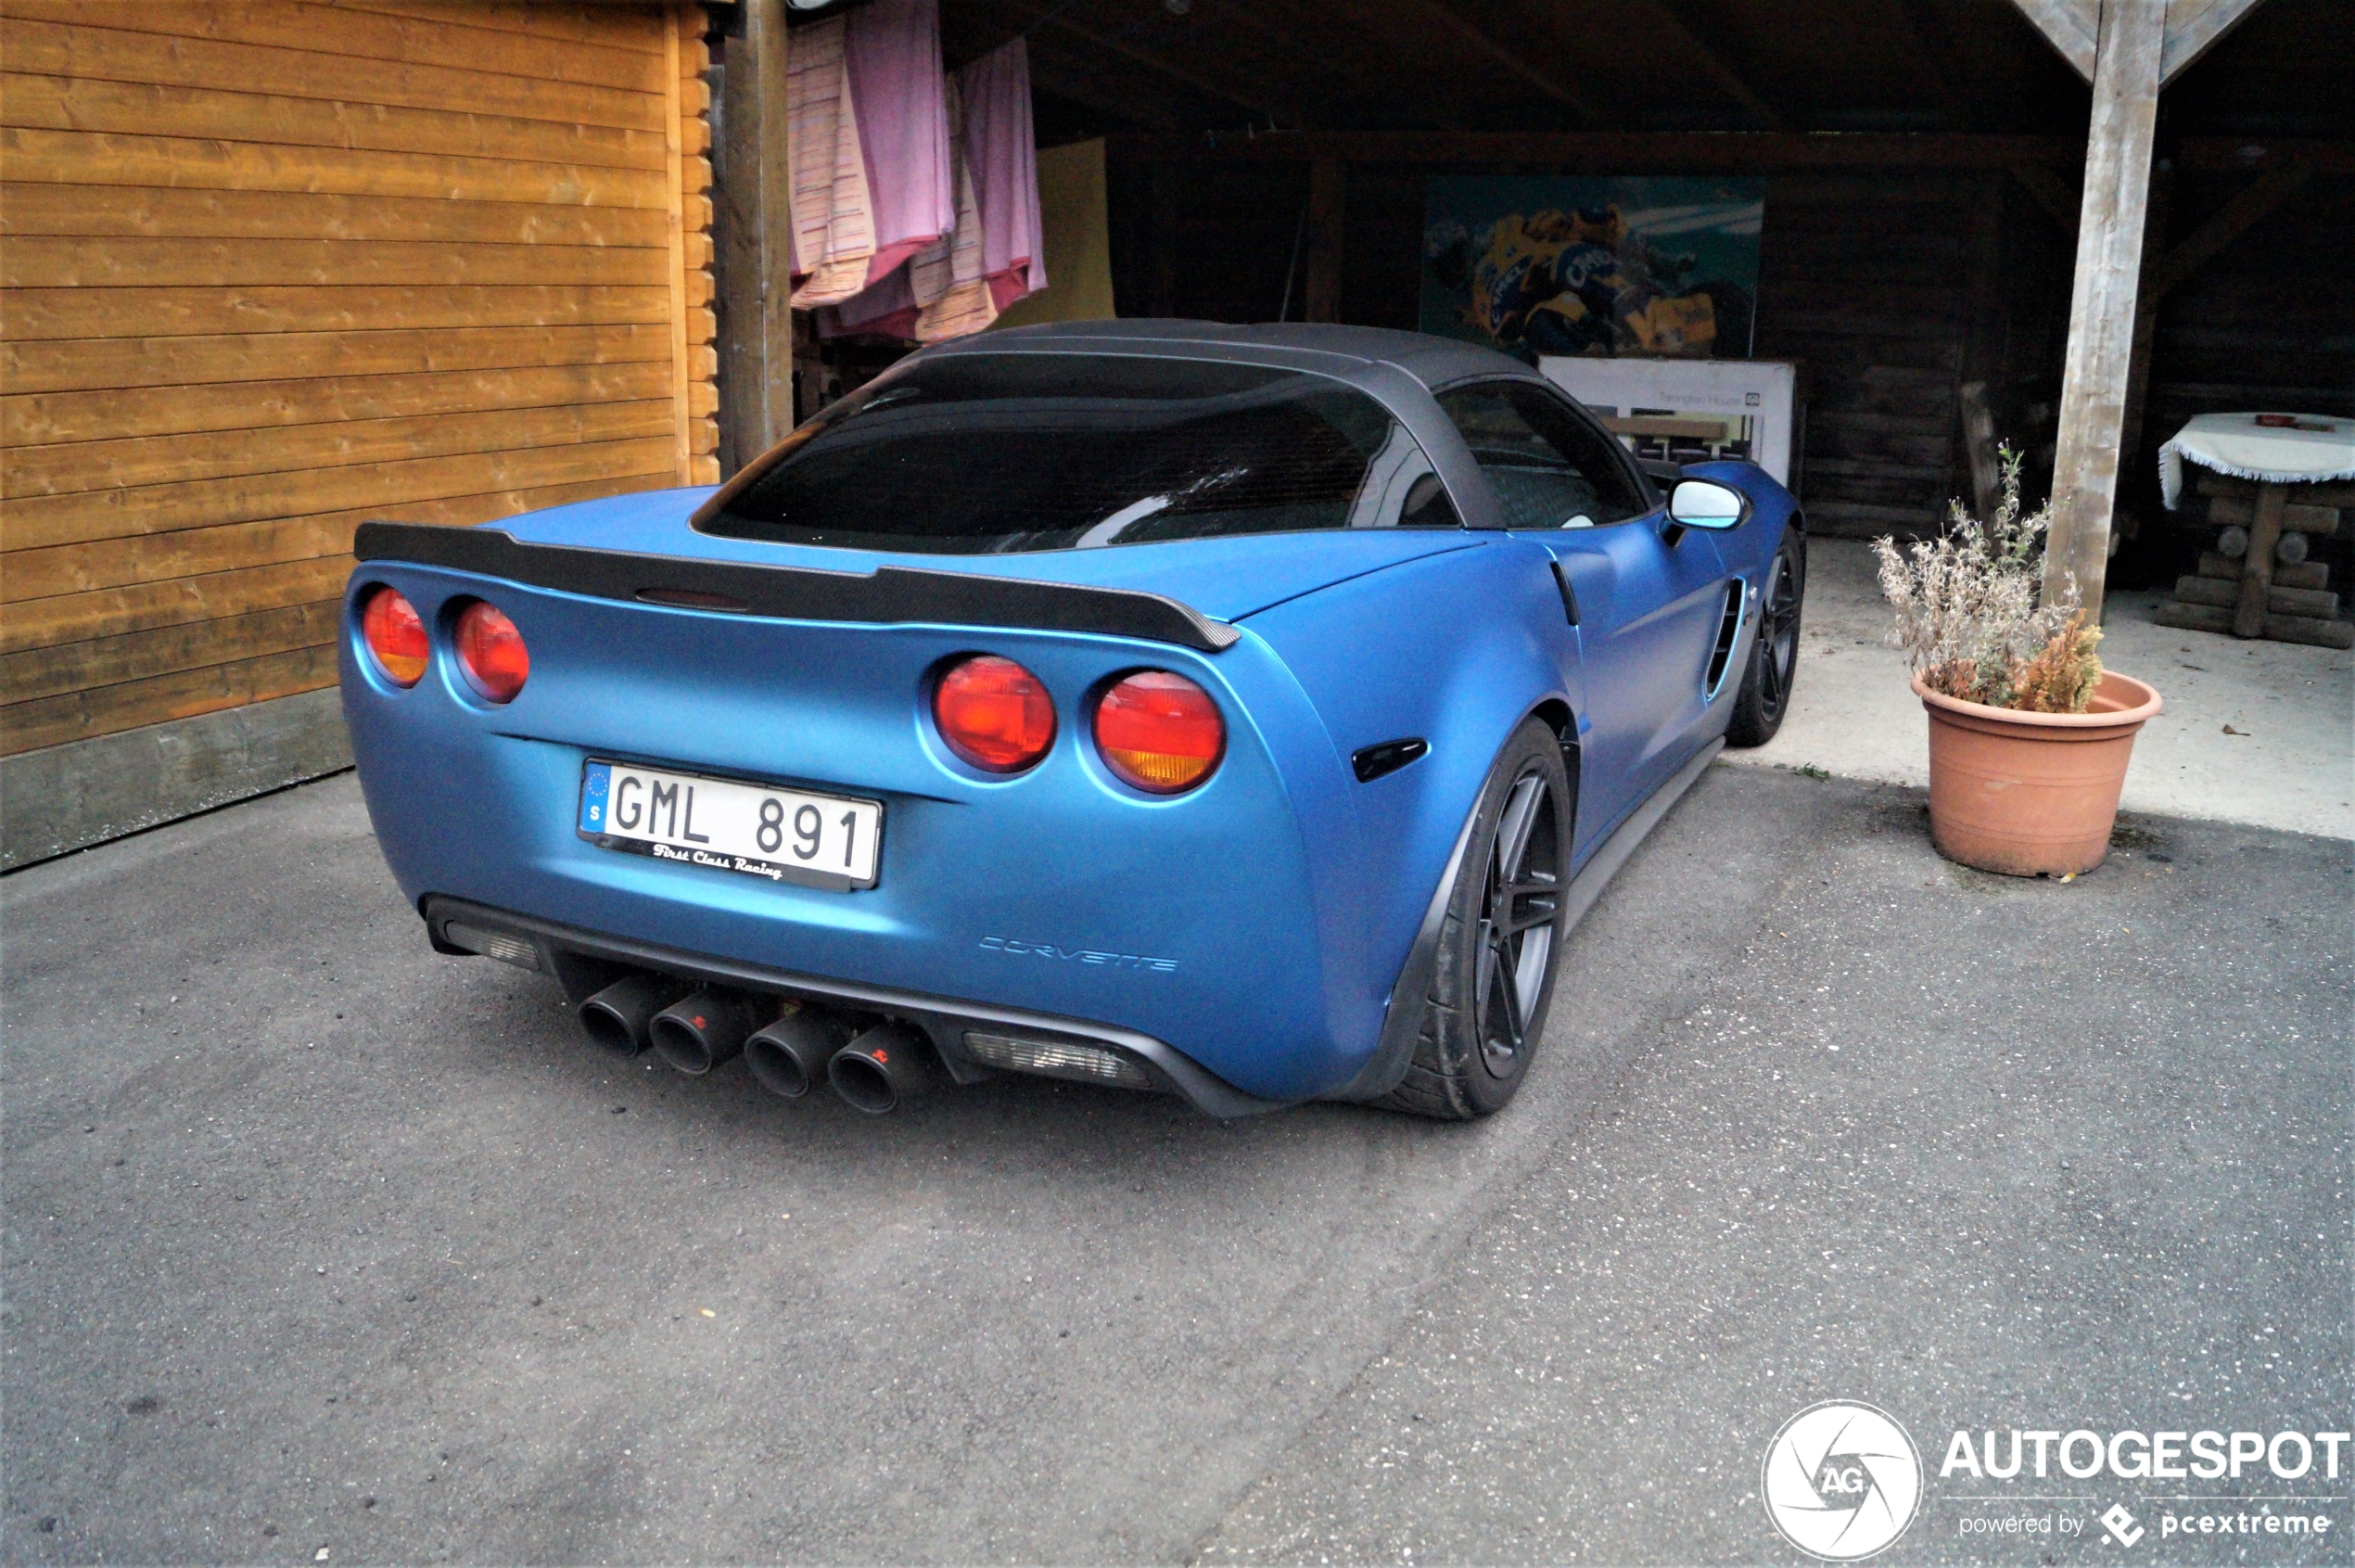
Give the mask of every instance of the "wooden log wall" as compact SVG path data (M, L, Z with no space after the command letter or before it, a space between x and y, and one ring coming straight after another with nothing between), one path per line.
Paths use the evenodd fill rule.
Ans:
M1850 537L1935 532L1954 498L1975 498L1959 389L1967 382L1985 381L1996 435L2029 453L2050 478L2052 414L2068 307L2066 249L2043 240L2004 174L1855 174L1789 175L1767 181L1756 355L1799 363L1807 407L1801 482L1811 529Z
M1807 414L1801 485L1811 529L1839 535L1922 530L1933 525L1953 493L1960 415L1956 401L1967 325L1968 249L1975 183L1970 176L1886 177L1836 173L1770 180L1762 247L1757 356L1800 363Z
M421 0L184 0L151 6L0 0L0 752L19 752L330 685L352 529L367 517L463 525L629 491L717 481L706 31L700 6L578 6Z

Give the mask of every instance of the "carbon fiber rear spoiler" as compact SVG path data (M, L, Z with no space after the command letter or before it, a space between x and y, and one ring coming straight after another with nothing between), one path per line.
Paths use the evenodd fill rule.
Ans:
M1173 598L1146 592L887 566L864 574L523 542L503 529L371 521L359 526L353 548L358 559L444 567L586 596L773 618L885 624L936 623L1093 633L1160 642L1216 654L1239 641L1240 631Z

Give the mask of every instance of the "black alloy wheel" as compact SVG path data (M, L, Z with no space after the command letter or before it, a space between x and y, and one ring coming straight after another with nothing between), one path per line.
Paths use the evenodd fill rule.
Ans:
M1506 800L1488 862L1479 930L1476 1030L1483 1067L1496 1079L1515 1077L1527 1052L1534 1005L1543 992L1550 965L1561 888L1552 787L1543 770L1532 763L1517 777Z
M1805 579L1805 537L1789 529L1768 570L1750 655L1726 733L1728 745L1747 747L1763 745L1776 733L1789 709L1799 655Z
M1562 920L1574 809L1559 738L1547 724L1534 718L1521 723L1494 762L1450 891L1412 1059L1403 1080L1377 1104L1437 1119L1468 1120L1500 1111L1516 1094L1542 1038L1561 954Z

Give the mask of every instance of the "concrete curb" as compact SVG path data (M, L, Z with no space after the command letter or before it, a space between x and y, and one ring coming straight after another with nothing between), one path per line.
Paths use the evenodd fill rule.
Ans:
M337 688L333 687L0 759L0 870L11 870L351 766L352 756Z

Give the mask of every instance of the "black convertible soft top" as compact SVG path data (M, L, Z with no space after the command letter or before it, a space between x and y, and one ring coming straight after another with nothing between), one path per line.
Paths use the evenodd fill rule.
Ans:
M1501 529L1508 520L1494 504L1474 463L1432 395L1467 380L1521 380L1560 393L1533 367L1496 351L1440 337L1389 329L1322 324L1234 325L1178 319L1051 324L975 335L920 351L869 387L873 390L924 365L948 367L978 358L1042 355L1193 361L1297 373L1357 389L1385 409L1428 457L1457 509L1457 522L1471 529ZM823 411L801 429L751 462L698 509L694 520L698 529L710 527L813 427L827 418Z
M1324 363L1291 359L1290 365L1351 379L1346 364L1393 366L1432 390L1470 377L1517 376L1543 380L1531 365L1492 349L1433 335L1376 327L1303 323L1237 325L1192 320L1110 320L1044 325L971 336L928 350L930 356L1028 349L1064 352L1088 351L1164 353L1178 357L1224 357L1238 350L1271 351L1282 355L1312 355Z

